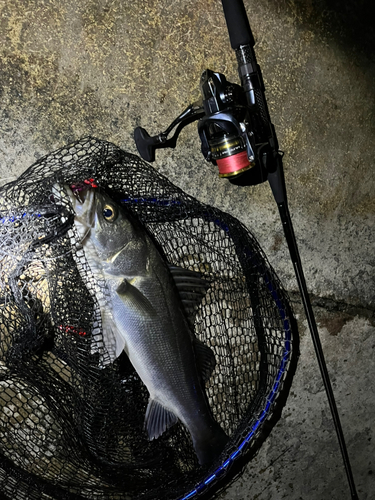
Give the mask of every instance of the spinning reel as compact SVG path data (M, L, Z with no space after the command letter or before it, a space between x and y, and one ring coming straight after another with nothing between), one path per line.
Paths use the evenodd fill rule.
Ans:
M275 172L281 154L278 150L277 138L270 120L266 103L263 99L264 86L260 69L255 60L255 55L250 54L251 63L247 62L247 56L242 47L238 48L239 70L243 85L241 86L227 81L225 75L207 69L203 72L200 81L201 98L182 112L165 131L151 137L144 128L138 127L135 131L135 140L140 155L147 161L154 161L156 148L174 148L179 134L184 127L193 121L198 120L198 133L201 140L201 150L205 159L218 167L219 176L237 185L253 185L266 181L269 173ZM169 135L176 126L175 134L168 139Z

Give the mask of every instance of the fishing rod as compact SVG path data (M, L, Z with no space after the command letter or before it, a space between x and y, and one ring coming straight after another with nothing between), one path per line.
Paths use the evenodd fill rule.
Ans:
M228 179L232 184L242 186L254 185L268 181L278 208L285 236L300 292L314 347L332 416L351 493L352 500L358 500L357 494L347 449L314 314L308 292L288 205L282 160L283 153L279 149L276 133L270 118L261 71L256 59L254 48L255 42L244 5L242 0L222 0L223 8L232 49L235 51L241 85L235 84L227 81L225 75L206 69L200 79L201 98L186 108L165 131L151 137L144 128L139 127L135 129L135 140L139 153L148 162L155 161L155 150L159 148L175 147L179 133L189 123L198 120L198 131L201 141L202 153L206 160L217 166L220 177ZM174 134L168 138L174 128Z

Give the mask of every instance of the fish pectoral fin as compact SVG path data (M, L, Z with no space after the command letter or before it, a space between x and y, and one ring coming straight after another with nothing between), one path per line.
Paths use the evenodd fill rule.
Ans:
M144 317L153 317L157 316L157 313L152 305L145 295L134 286L126 280L123 280L119 286L116 290L116 292L120 298L128 308Z
M144 424L144 428L148 434L149 440L157 439L161 435L170 427L176 423L178 419L175 415L159 403L153 399L150 399L147 408L145 416Z
M216 362L214 353L210 347L206 345L194 336L193 344L196 357L196 361L198 372L201 376L204 381L208 381L216 365Z

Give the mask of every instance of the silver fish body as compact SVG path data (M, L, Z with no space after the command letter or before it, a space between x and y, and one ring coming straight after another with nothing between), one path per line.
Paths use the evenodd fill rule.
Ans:
M211 363L214 354L209 348L194 338L187 321L170 270L155 245L140 224L99 189L88 189L78 198L67 188L76 213L75 224L82 239L82 244L89 264L104 282L111 299L111 325L104 325L107 319L103 318L103 330L107 327L114 330L116 358L124 349L141 379L148 389L150 397L145 417L145 428L150 439L155 439L179 419L188 429L199 461L202 465L211 463L223 449L228 440L227 435L213 418L207 400L199 370Z

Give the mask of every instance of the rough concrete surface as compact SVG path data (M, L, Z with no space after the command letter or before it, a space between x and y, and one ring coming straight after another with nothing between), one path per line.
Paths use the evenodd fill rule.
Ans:
M301 356L290 394L281 418L257 456L247 467L243 475L220 496L220 500L338 500L351 498L338 443L313 347L301 305L295 304L300 322L301 346ZM373 380L375 369L375 332L374 323L363 317L315 307L322 342L345 437L359 499L369 500L374 498L374 432L373 417L375 406Z
M375 498L373 429L374 401L374 269L375 181L371 171L375 154L375 84L375 44L373 3L362 0L246 0L246 6L256 41L255 50L263 72L272 120L276 128L281 149L285 151L284 163L291 210L308 285L316 301L321 334L341 413L361 500ZM220 1L116 0L0 0L0 183L13 179L41 156L87 134L111 141L134 153L133 129L140 124L153 134L163 130L191 102L197 98L200 73L207 67L226 74L230 81L238 82L235 58L231 51ZM350 498L311 343L300 311L302 341L300 365L283 418L242 478L222 495L222 499L337 499ZM297 288L274 202L267 184L249 188L237 188L217 178L215 168L202 159L195 125L191 125L182 132L177 149L159 151L154 167L197 198L233 214L254 232L287 290L294 292Z

